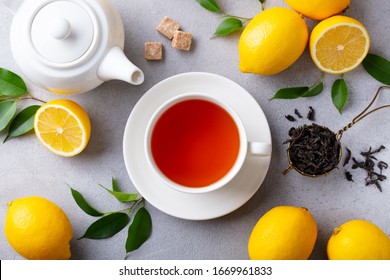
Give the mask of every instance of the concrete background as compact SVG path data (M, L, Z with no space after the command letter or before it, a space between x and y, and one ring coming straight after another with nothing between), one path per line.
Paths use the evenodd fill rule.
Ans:
M71 243L72 259L123 259L125 255L126 230L107 240L76 240L95 219L82 212L74 202L66 184L70 184L84 194L91 204L106 212L123 207L96 184L110 185L111 176L116 177L123 191L136 191L126 172L122 154L122 139L126 121L134 106L146 91L161 80L176 74L193 71L202 71L214 73L227 77L238 83L251 93L263 109L270 124L273 140L273 155L269 172L259 191L241 208L230 214L217 219L205 221L189 221L172 217L147 204L153 220L153 233L149 240L138 250L130 254L129 259L247 259L247 244L250 232L257 221L267 210L279 205L291 205L307 207L315 218L318 228L318 237L311 259L326 259L326 243L334 228L351 219L365 219L373 222L390 234L390 180L383 182L383 194L373 187L364 187L364 172L353 172L355 182L348 182L344 177L345 168L341 168L327 177L312 179L301 176L294 172L284 176L280 173L288 165L283 144L290 126L304 124L306 120L295 123L288 122L284 117L296 108L305 115L311 105L316 111L316 122L327 126L336 131L345 125L366 106L380 84L366 73L362 66L344 75L351 93L342 116L333 106L330 95L331 85L338 76L326 75L324 92L317 97L287 101L280 100L268 101L279 88L313 84L321 73L312 62L307 49L297 62L287 70L271 77L244 74L239 71L237 45L240 33L224 38L210 39L221 18L201 8L195 0L112 0L123 18L126 34L125 52L131 60L145 72L146 79L143 85L136 87L117 81L108 82L88 93L68 97L83 106L91 117L92 131L90 142L84 152L73 158L61 158L51 153L42 146L33 134L12 140L0 146L0 259L22 259L6 241L3 230L8 201L21 197L36 195L45 197L59 205L67 214L73 226L74 237ZM390 58L390 20L390 2L385 0L373 1L359 1L353 0L347 14L361 21L367 28L371 37L371 52ZM379 155L380 159L390 162L389 110L384 110L363 121L345 134L342 140L343 146L349 147L355 155L370 146L377 147L382 144L388 148ZM169 42L154 30L164 16L169 16L181 24L183 30L192 32L194 39L192 52L182 52L171 48ZM7 10L0 8L0 66L22 74L12 57L9 44L9 32L12 16ZM217 1L226 12L251 18L261 10L257 0ZM147 62L142 55L145 41L162 41L164 46L164 60L159 62ZM27 80L28 87L32 94L45 100L61 98L36 87ZM379 100L379 104L390 103L389 90ZM283 1L272 1L268 0L265 7L284 5ZM315 23L307 20L310 30ZM20 102L19 109L28 104Z

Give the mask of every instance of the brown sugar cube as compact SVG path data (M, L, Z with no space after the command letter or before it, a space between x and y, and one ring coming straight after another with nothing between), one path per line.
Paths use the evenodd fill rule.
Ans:
M172 47L178 49L188 51L190 50L192 41L192 34L188 32L185 32L176 30L174 33L174 34L172 42Z
M145 45L145 49L144 56L146 60L162 60L163 51L161 42L146 42Z
M157 27L156 30L166 37L170 40L174 37L173 36L175 30L179 30L180 26L178 23L166 16L164 18Z

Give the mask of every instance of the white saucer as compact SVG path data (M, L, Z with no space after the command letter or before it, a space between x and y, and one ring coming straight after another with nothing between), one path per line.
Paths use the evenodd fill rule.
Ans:
M220 98L237 112L243 122L248 134L248 141L271 143L271 136L268 123L262 110L254 98L244 89L233 81L218 75L207 73L192 72L173 76L159 83L150 89L138 102L130 114L125 130L123 147L125 164L130 177L134 185L142 196L155 207L164 212L175 217L192 220L205 220L219 217L234 211L250 199L260 187L267 173L270 163L270 157L248 157L245 161L242 169L237 175L227 186L212 192L201 194L189 194L174 190L163 184L147 163L145 152L143 147L146 127L155 110L168 99L182 93L191 92L201 92L208 93L215 97Z

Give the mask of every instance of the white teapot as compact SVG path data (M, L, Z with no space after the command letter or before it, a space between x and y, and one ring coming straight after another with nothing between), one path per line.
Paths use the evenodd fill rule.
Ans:
M123 52L124 42L124 30L122 21L120 16L109 0L0 0L0 3L7 7L15 14L11 25L10 40L11 49L15 60L25 75L35 84L54 93L63 94L72 94L86 92L98 86L105 81L116 79L125 81L135 85L141 84L144 80L144 75L142 71L127 59Z

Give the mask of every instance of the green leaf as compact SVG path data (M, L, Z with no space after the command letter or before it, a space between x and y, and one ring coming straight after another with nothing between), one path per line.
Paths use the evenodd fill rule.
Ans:
M142 206L137 212L134 217L134 219L128 230L128 236L126 242L126 254L137 249L148 239L151 234L152 228L152 222L151 217L148 211Z
M27 91L27 89L26 85L22 79L21 77L20 77L16 74L8 70L1 68L0 69L0 95L10 96L12 97L16 97L24 95Z
M259 2L263 4L266 0L259 0Z
M4 141L5 142L10 139L16 137L20 136L30 131L34 128L34 118L36 111L41 107L38 105L33 105L28 107L23 110L18 114L16 116L12 121L7 135Z
M380 82L386 84L386 85L390 85L390 61L377 55L369 53L363 61L362 63L366 71L374 78Z
M119 201L123 203L128 202L132 202L137 200L138 198L138 194L131 193L127 193L116 191L111 190L99 184L99 186L100 186L106 190L112 195Z
M113 176L112 178L112 190L118 192L120 192L119 186L118 186L117 182Z
M87 214L91 216L98 217L103 215L103 213L97 210L91 206L90 205L85 199L81 193L80 193L76 190L72 188L71 187L71 192L74 199L78 206Z
M216 36L224 36L232 33L236 31L241 29L243 26L242 22L238 19L233 17L230 17L221 22L219 26L217 28L214 34Z
M202 7L212 12L221 12L221 10L215 0L196 0Z
M323 82L321 82L317 84L310 87L308 91L300 97L311 97L315 96L319 94L323 91L324 86Z
M17 106L16 107L16 102L11 100L8 100L0 102L0 132L6 128L11 121L16 112Z
M119 232L129 223L130 219L128 215L124 213L113 213L99 219L90 225L82 237L78 238L80 239L84 238L95 239L104 239L112 236Z
M281 89L278 91L276 93L271 99L293 99L301 97L303 95L309 91L309 87L293 87L291 88L285 88Z
M344 79L338 79L333 83L332 90L332 99L333 103L340 113L341 114L344 107L347 99L348 97L348 91L347 86Z

